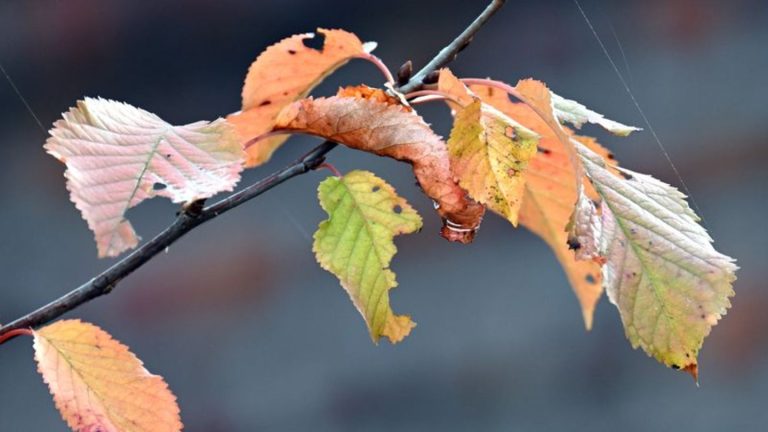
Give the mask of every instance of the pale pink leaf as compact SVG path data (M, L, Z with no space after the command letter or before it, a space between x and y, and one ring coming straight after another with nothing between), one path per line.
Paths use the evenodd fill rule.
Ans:
M102 99L85 98L64 114L62 119L56 122L45 145L45 150L68 166L65 175L72 200L94 233L100 257L115 256L126 250L136 246L139 240L125 214L128 209L153 196L163 196L179 203L209 197L219 192L232 190L239 179L242 168L243 154L238 138L232 127L221 118L212 122L200 122L174 127L153 114L124 103Z

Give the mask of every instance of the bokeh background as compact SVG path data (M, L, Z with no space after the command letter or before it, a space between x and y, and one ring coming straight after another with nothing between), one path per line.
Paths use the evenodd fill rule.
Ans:
M604 298L598 307L592 332L584 331L578 305L556 260L542 241L489 215L474 245L449 245L437 235L439 221L428 200L416 190L408 166L345 149L334 150L329 159L340 169L369 168L393 183L425 217L425 229L417 235L397 238L400 251L393 264L401 286L391 294L396 311L411 314L420 325L401 345L372 345L359 315L333 277L314 263L310 236L323 216L314 189L327 172L305 174L193 232L121 283L115 292L69 314L98 324L132 347L152 372L163 375L177 395L188 431L425 431L764 430L768 421L768 322L767 145L768 5L764 0L704 1L686 0L582 1L584 7L696 199L718 249L737 258L741 267L732 309L708 339L701 355L701 388L697 388L687 375L666 369L627 344L616 309ZM241 83L249 64L264 47L288 35L336 26L380 43L376 53L395 70L407 58L420 67L484 8L485 1L156 0L152 1L42 0L1 0L0 5L0 62L42 124L41 128L3 76L0 83L0 321L8 321L68 291L108 266L111 261L97 260L92 235L68 198L60 164L41 149L48 127L81 96L101 96L135 104L178 124L220 116L239 109ZM556 91L621 121L646 127L574 3L567 1L510 1L452 66L463 76L489 76L513 82L528 75L543 79ZM0 347L0 431L66 430L34 366L30 339L19 338ZM624 165L679 186L680 182L648 131L621 140L587 128L615 152ZM148 201L128 214L138 232L148 239L172 221L176 208L165 200ZM363 62L354 62L329 79L315 94L332 94L340 84L381 83L377 70ZM296 137L266 166L247 172L242 184L248 184L294 159L318 141ZM448 134L447 110L436 106L423 111L439 132Z

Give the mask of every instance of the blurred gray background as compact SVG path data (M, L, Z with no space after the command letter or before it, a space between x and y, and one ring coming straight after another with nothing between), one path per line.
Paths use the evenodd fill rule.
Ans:
M405 165L345 149L334 150L329 159L340 169L369 168L390 181L426 218L423 232L396 240L400 251L392 264L401 286L391 293L395 311L411 314L419 325L401 345L372 345L362 320L335 279L313 261L310 236L323 216L314 189L327 172L305 174L195 231L119 285L117 291L70 314L98 324L131 347L153 372L163 375L177 395L188 431L569 431L766 430L768 393L767 195L768 5L764 0L708 1L684 0L609 1L583 0L583 6L627 79L699 205L718 250L738 258L741 267L732 310L710 335L700 356L701 388L684 374L668 370L627 344L616 309L604 298L598 306L592 333L584 331L579 307L556 260L542 241L489 215L474 245L449 245L437 235L439 221ZM40 0L0 0L0 61L46 129L81 96L101 96L135 104L178 124L225 115L239 108L241 84L249 64L264 47L288 35L325 27L341 27L380 44L376 52L393 70L408 58L420 67L484 8L485 1L314 1L156 0L152 1ZM61 165L41 149L46 136L4 78L0 79L0 321L9 321L72 289L111 264L97 258L91 233L67 197ZM621 121L646 127L572 1L510 1L451 67L462 76L490 76L511 82L529 75L546 81L554 90ZM0 431L66 431L35 368L30 340L21 337L0 347ZM679 186L678 180L648 131L620 140L588 128L616 153L623 165ZM166 200L144 202L128 214L139 233L148 239L172 221L176 208ZM355 61L327 81L315 94L332 94L340 84L381 83L375 68ZM245 173L246 185L291 161L318 141L296 137L266 166ZM437 106L422 111L440 133L448 133L447 110Z

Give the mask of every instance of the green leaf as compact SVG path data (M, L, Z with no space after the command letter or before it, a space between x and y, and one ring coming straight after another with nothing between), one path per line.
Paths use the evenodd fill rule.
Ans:
M394 344L408 335L415 325L408 316L394 314L390 307L388 291L397 285L395 275L388 267L397 250L393 241L395 235L413 233L421 228L422 220L418 213L383 180L366 171L353 171L342 177L330 177L319 184L318 193L320 204L330 217L321 223L314 236L314 250L317 260L324 269L336 275L366 322L374 343L384 335Z
M600 253L606 260L603 270L604 285L610 299L619 309L628 339L635 348L640 347L665 365L677 369L683 369L697 377L697 354L710 330L726 312L730 304L729 298L734 295L732 286L737 268L733 259L718 252L711 245L712 240L704 228L697 223L699 219L684 200L685 196L673 187L646 175L619 168L625 178L621 178L610 171L602 158L576 141L572 141L581 156L587 174L599 195L603 198L599 241Z
M534 132L524 127L497 109L478 99L457 111L450 137L447 143L453 169L459 180L459 184L469 193L471 197L507 219L516 226L524 192L525 180L523 173L530 159L536 155L539 136Z

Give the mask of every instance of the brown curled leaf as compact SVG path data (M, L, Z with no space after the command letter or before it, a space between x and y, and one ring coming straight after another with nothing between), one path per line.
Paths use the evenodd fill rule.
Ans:
M352 148L410 163L413 167L415 176L425 193L435 201L438 212L444 221L442 236L449 240L465 243L471 242L484 214L484 207L470 199L467 194L453 179L446 145L417 114L406 107L382 103L375 98L365 98L337 96L335 97L299 100L285 109L277 119L275 130L304 133L319 136L345 145Z

